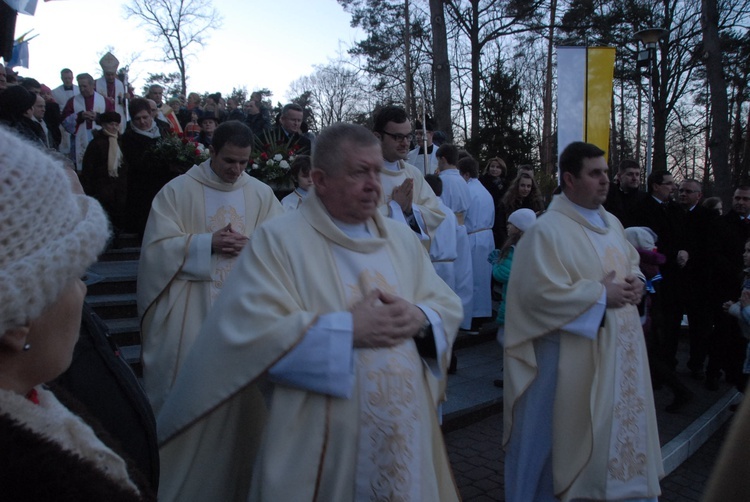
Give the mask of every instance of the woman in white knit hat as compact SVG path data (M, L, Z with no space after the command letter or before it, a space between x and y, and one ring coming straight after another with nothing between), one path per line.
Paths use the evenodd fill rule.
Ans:
M102 441L79 416L69 411L45 385L68 368L78 336L82 307L86 289L80 278L104 247L109 234L107 218L100 205L93 198L73 193L70 180L62 164L6 129L0 128L0 494L1 499L19 501L83 501L106 500L137 501L151 499L129 471L124 460Z
M504 324L508 282L512 264L515 247L523 235L536 221L536 215L533 210L526 208L515 210L508 218L507 227L507 238L501 249L493 251L487 259L492 263L492 276L502 287L502 299L497 311L496 322L498 326L497 340L502 346L504 338ZM503 379L496 379L493 384L498 387L503 387Z

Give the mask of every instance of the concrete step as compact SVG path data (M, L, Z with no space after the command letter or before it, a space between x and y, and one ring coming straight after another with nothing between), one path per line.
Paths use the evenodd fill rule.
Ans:
M102 319L107 326L111 337L119 347L134 345L140 345L140 323L137 317L132 318L110 319Z
M115 238L110 243L109 249L135 248L139 248L141 245L141 238L136 234L122 232L122 233L117 234Z
M89 267L88 273L97 280L89 284L88 289L88 295L122 294L127 293L135 293L138 265L138 260L125 260L121 261L112 261L98 262Z
M122 248L109 248L99 257L99 261L121 261L138 260L140 256L140 247L126 247Z
M130 318L138 316L135 293L87 295L86 301L102 319Z
M141 345L127 345L125 346L120 346L119 351L123 358L129 365L134 372L138 377L142 377L141 350Z

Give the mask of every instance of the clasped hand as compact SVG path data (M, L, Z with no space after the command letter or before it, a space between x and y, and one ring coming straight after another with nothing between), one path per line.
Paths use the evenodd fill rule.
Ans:
M427 319L423 311L413 304L400 297L376 289L372 291L352 307L351 311L353 319L353 347L358 348L374 348L395 346L416 335Z
M394 188L391 195L392 199L398 203L401 208L403 213L407 215L412 213L411 207L413 200L413 185L414 183L412 178L407 178L402 184Z
M608 308L618 308L630 304L635 305L639 304L645 291L643 282L639 278L632 274L625 277L624 283L616 280L614 271L610 271L601 282L606 288L606 299Z
M230 223L225 227L213 233L211 245L212 253L223 254L231 256L237 256L248 241L247 237L233 230Z

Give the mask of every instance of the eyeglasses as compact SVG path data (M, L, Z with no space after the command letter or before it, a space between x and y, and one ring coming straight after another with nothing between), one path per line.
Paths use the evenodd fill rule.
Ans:
M411 140L412 136L411 134L407 135L401 134L395 133L397 134L390 133L386 131L382 131L382 134L384 134L391 137L397 142L402 142L405 140Z
M693 190L684 188L680 188L678 191L678 193L692 194L698 192L698 190Z

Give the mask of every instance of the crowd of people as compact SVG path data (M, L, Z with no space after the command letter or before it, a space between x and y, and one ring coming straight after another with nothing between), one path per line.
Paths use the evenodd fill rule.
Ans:
M388 105L374 111L372 130L353 124L333 124L314 138L302 132L303 110L293 103L284 107L275 126L256 95L242 106L217 94L164 102L161 86L151 86L144 97L133 96L117 78L117 59L110 53L101 58L102 79L62 70L62 86L53 91L30 78L11 86L0 80L0 172L3 330L0 334L0 479L16 500L41 500L53 492L61 500L100 500L103 490L117 500L210 500L460 500L440 431L440 403L446 399L446 373L457 370L452 345L461 330L471 335L491 323L505 352L494 384L504 388L505 500L656 500L663 471L651 385L668 385L675 393L667 412L680 411L693 397L676 376L678 336L686 314L690 345L689 375L716 391L721 376L743 390L750 365L745 334L750 332L750 186L738 186L727 214L694 178L676 182L666 170L652 173L640 191L641 167L634 161L622 161L611 184L604 151L589 143L570 143L560 157L560 191L546 207L531 166L519 166L513 179L503 158L489 158L482 173L475 157L441 138L430 118L413 126L404 108ZM75 345L85 289L78 279L109 240L110 227L143 234L136 299L141 320L143 383L155 421L160 461L159 482L142 472L58 391L45 385L67 369ZM258 136L297 145L290 171L296 189L280 201L270 187L246 173ZM154 162L153 145L175 133L204 145L208 157L183 171ZM15 463L10 451L60 460Z
M99 200L106 210L117 233L121 231L142 235L153 198L166 183L184 171L174 164L153 153L162 139L175 135L195 143L203 153L211 146L215 129L224 121L235 120L245 123L252 131L258 142L271 142L285 145L300 154L310 154L312 136L306 132L302 108L294 103L284 107L277 121L272 122L270 114L259 93L253 93L240 109L236 98L224 99L220 93L209 94L204 101L198 93L191 93L185 98L177 96L165 99L163 86L152 84L143 96L139 96L118 77L119 62L113 54L108 53L100 59L101 77L96 79L89 73L75 74L66 67L60 73L62 84L53 89L31 77L21 78L11 73L12 82L7 82L5 68L0 64L0 122L41 148L55 151L69 158L79 173L85 192Z

